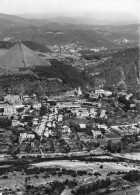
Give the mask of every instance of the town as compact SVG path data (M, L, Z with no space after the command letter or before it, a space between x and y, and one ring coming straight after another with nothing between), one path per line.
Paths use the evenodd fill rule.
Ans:
M36 164L34 168L27 168L22 165L22 170L31 175L38 170L40 174L42 169L43 171L49 170L51 174L59 168L59 164L65 168L64 161L70 166L74 166L72 170L62 169L66 171L62 175L69 174L82 175L77 181L83 181L87 185L87 180L83 179L87 173L87 166L92 166L91 161L94 162L94 168L96 171L92 173L91 169L88 173L91 181L95 176L97 180L104 179L105 184L101 187L106 189L97 189L97 194L111 193L117 190L113 187L105 188L112 183L112 179L107 180L101 176L103 167L106 167L106 176L112 175L114 170L115 170L114 174L119 174L126 175L130 172L137 174L138 164L136 160L134 161L130 159L125 160L124 155L131 152L139 152L140 148L140 129L138 100L131 94L126 91L118 92L113 92L101 89L95 90L87 88L84 92L80 87L57 96L42 96L38 97L35 94L29 95L24 94L16 95L8 94L1 96L0 109L1 116L0 119L0 135L1 133L0 148L0 163L11 162L13 163L12 158L15 162L33 159L32 160L33 162L38 159L40 163L37 165L45 168L36 168ZM68 194L79 194L82 187L75 187L73 192L70 187L79 185L73 181L75 180L69 180L68 189L63 187L65 180L63 177L63 181L60 185L59 190L63 192L64 188ZM23 180L24 188L30 186L31 189L34 189L34 193L38 191L38 185L41 185L42 181L38 180L37 185L35 180L28 179L25 177L18 176ZM117 188L119 191L132 189L136 186L127 182L123 183ZM19 182L20 188L19 190L12 181L13 187L10 187L7 192L13 193L19 191L22 195L25 190ZM80 160L84 160L89 161L87 165L85 163L83 173L81 170L81 164L77 173L74 167L78 164ZM49 159L55 167L57 163L58 168L48 168L50 162L44 162ZM133 120L128 120L128 115L133 116ZM1 188L2 192L6 193L7 188ZM53 186L57 185L56 176L55 177ZM14 167L15 173L21 169ZM0 173L2 174L9 170L7 168ZM2 176L2 182L4 177L7 178L7 176ZM87 194L84 190L82 194ZM46 188L47 192L49 193L48 188ZM45 167L42 163L46 163ZM8 177L11 180L10 174Z
M63 153L70 153L74 155L77 151L81 155L89 151L93 152L99 150L99 153L107 151L109 143L112 143L113 153L125 150L125 148L120 148L120 143L124 138L131 137L137 137L137 146L134 145L133 151L138 150L140 137L140 125L138 115L139 111L138 102L132 95L124 91L117 93L100 89L92 91L88 88L87 91L82 91L80 87L72 91L68 91L60 96L38 97L34 94L31 96L22 94L20 95L16 95L8 94L2 97L1 96L0 108L1 118L0 116L2 132L7 134L7 128L12 132L15 137L12 144L4 139L1 140L1 152L11 153L11 155L28 154L40 153L47 156L52 153L57 156L59 152L63 157ZM128 115L133 116L133 119L128 120Z

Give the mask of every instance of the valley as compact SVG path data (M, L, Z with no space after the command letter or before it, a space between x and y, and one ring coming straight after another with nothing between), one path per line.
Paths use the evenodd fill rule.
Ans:
M103 195L107 194L114 195L139 195L140 173L140 79L139 52L139 24L135 18L126 18L127 14L118 16L117 13L112 19L109 15L108 23L103 17L99 19L94 13L94 19L89 17L82 18L76 17L71 18L67 17L31 17L27 14L11 15L1 13L0 16L0 195Z

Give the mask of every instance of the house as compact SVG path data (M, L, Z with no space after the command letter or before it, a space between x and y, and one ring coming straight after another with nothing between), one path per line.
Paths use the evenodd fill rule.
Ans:
M104 90L104 95L107 96L111 96L112 94L112 92L110 91Z
M41 103L34 103L33 106L34 109L40 109L41 107Z
M86 124L79 124L79 126L81 129L85 129L86 128Z
M90 93L89 98L91 101L94 100L98 100L99 98L99 94L97 93Z
M90 115L94 116L94 118L97 114L97 112L95 108L90 108Z
M32 133L28 133L27 136L28 139L34 139L35 137L36 136Z
M30 96L28 95L24 95L23 98L25 100L30 99Z
M110 91L105 90L101 89L97 90L95 90L95 94L97 94L101 96L104 96L102 95L107 96L111 96L112 94L112 92Z
M102 109L101 111L100 118L107 118L106 111L107 110Z
M108 128L105 124L97 124L97 127L100 129L105 129L107 132Z
M45 138L46 137L49 137L50 134L52 137L53 133L51 130L46 130L44 133Z
M78 114L77 114L79 118L89 117L89 112L87 111L83 112L80 113L79 111Z
M48 122L47 125L47 127L52 127L52 126L51 122Z
M13 119L12 122L12 126L18 126L19 125L19 121L17 119Z
M104 90L102 89L97 89L99 90L95 90L95 94L100 95L100 96L104 95Z
M63 115L59 114L61 115L58 115L58 120L57 118L58 122L63 121Z
M75 91L67 91L66 94L66 96L71 96L69 97L75 96Z
M80 118L84 117L88 117L89 115L89 110L88 112L87 108L83 108L79 107L81 108L76 108L75 111L72 112L77 116L75 117L80 117Z
M80 96L82 95L82 92L80 86L77 91L77 95Z
M32 139L36 136L32 133L20 133L20 135L19 139L22 141L26 139Z
M64 125L62 129L62 132L65 133L70 133L71 131L69 127L65 125Z
M59 109L66 108L78 108L81 106L79 104L75 104L70 102L57 102L56 105Z
M12 115L17 114L17 110L15 106L7 104L0 104L0 111L2 115Z
M38 118L34 118L33 121L33 125L35 125L33 126L38 125Z
M21 102L21 97L18 95L12 95L10 94L3 97L4 98L4 102L12 103L13 104Z
M102 137L102 134L100 130L97 131L93 130L92 129L93 137L94 139L98 137Z
M26 139L27 137L27 133L20 133L20 135L19 139L22 141Z

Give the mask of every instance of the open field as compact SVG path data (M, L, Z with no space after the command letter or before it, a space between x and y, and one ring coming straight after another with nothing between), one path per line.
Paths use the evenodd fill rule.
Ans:
M122 154L117 154L113 155L113 156L126 158L132 160L140 160L140 153L125 153L127 154L124 154L120 155Z
M69 161L65 160L63 161L54 161L44 162L33 164L32 165L32 166L43 167L66 167L70 169L71 168L78 170L78 169L81 170L88 170L86 169L90 170L97 171L102 171L102 169L100 170L100 165L103 165L103 171L108 172L110 171L125 170L123 171L136 170L140 168L137 166L132 166L134 165L129 163L125 163L119 162L121 163L107 162L100 163L98 162L92 162L94 163L88 162L73 161Z

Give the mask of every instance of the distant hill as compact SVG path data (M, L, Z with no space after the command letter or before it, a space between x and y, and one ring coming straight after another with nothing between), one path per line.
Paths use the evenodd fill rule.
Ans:
M25 26L23 27L28 26L33 24L28 20L14 15L12 15L4 14L0 13L0 31L1 33L5 31L5 30L12 29L16 27Z
M36 42L30 41L23 41L23 44L27 46L29 48L34 51L44 52L48 53L46 52L52 53L53 51L44 45ZM0 41L0 48L3 49L9 49L16 44L16 42L4 41Z
M30 24L28 23L32 24L29 22L30 21L26 19L15 15L10 15L2 13L0 13L0 18L1 22L3 20L7 21L5 20L9 21L21 24L21 23L24 24Z
M41 21L46 21L71 24L82 25L80 24L93 25L126 25L131 24L138 23L138 16L133 14L122 12L107 12L99 11L95 11L93 12L88 12L84 14L76 12L77 13L71 13L67 12L67 14L45 14L21 14L20 16L27 19L37 19Z

